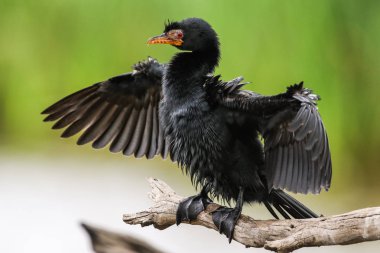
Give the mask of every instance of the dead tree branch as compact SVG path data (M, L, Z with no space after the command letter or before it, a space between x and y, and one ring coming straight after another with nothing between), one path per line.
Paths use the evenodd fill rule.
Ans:
M375 207L358 210L343 214L329 217L322 217L313 219L299 220L256 220L244 215L239 219L235 228L233 239L248 247L264 248L270 250L283 253L290 252L303 247L323 246L332 245L344 245L376 240L380 240L380 207ZM132 214L124 214L123 219L125 223L129 224L145 226L153 225L155 228L164 229L175 224L175 217L178 204L183 198L175 193L166 183L157 179L148 179L152 189L149 198L154 202L153 206L147 210ZM213 223L210 213L220 206L216 204L210 204L206 210L198 215L197 220L191 222L191 225L200 225L212 229L217 230Z

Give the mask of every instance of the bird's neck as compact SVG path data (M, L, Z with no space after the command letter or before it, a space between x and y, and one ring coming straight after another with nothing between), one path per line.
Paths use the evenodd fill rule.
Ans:
M218 65L220 54L218 47L212 47L207 50L191 52L182 52L177 54L172 58L165 74L164 91L172 99L173 97L181 99L191 99L191 96L202 95L203 88L202 86L206 75L214 72L215 67Z

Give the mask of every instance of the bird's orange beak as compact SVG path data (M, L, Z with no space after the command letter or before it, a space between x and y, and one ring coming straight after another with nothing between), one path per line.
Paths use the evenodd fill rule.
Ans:
M153 38L148 39L147 44L167 44L176 46L180 46L183 44L183 40L181 39L173 39L169 37L164 33L162 34L157 36L151 37Z

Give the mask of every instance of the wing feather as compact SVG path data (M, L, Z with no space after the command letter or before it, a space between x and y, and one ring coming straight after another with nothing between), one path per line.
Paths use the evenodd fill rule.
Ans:
M61 136L66 138L82 132L77 142L80 145L91 143L94 148L102 148L110 144L110 152L122 152L126 155L145 156L152 159L156 154L167 155L168 148L159 118L159 104L162 94L162 86L161 81L165 66L148 57L148 60L135 64L133 72L123 74L95 84L69 95L45 109L42 113L48 115L43 121L56 121L52 129L65 129Z
M280 173L274 174L273 172L277 170L281 171L282 167L283 151L282 147L280 147L273 152L269 154L268 153L270 161L272 161L272 164L276 164L270 166L268 161L269 168L267 168L267 176L269 183L274 185L278 185L280 180Z
M77 142L78 145L83 145L88 143L91 142L102 134L107 128L112 118L115 114L115 112L118 108L118 106L113 104L108 104L106 108L102 111L101 115L99 115L98 119L93 122L85 131L80 137Z
M127 146L130 140L134 130L136 123L138 119L138 111L136 108L132 108L131 114L129 116L126 120L126 121L122 129L115 138L111 144L110 149L110 151L115 153L120 152Z
M282 160L281 169L279 173L280 175L278 183L278 188L284 188L285 186L285 182L287 170L287 166L289 158L289 149L287 147L283 147L283 158Z
M293 156L293 161L294 161L293 165L293 169L291 169L292 173L292 174L287 183L287 185L291 185L288 187L291 188L295 186L296 185L295 182L296 182L298 178L298 174L300 173L299 168L299 161L302 161L302 153L300 149L299 148L299 143L297 142L295 142L293 146L294 151Z
M95 85L87 87L88 88L83 89L72 94L67 96L59 101L55 103L43 111L42 114L53 114L57 112L77 104L78 101L83 101L85 97L92 93L96 88L96 83Z
M124 154L128 156L134 154L139 146L144 128L145 124L146 116L146 108L143 108L138 112L138 116L137 120L134 125L130 125L128 129L128 133L130 140L128 144L123 151L123 155Z
M96 103L89 107L81 117L74 122L67 128L65 130L62 134L61 137L66 138L70 137L76 134L82 130L86 127L92 122L90 121L96 120L98 117L107 106L107 104L105 103L101 103L104 101L100 101L100 103Z
M288 162L286 166L286 179L284 182L284 188L287 188L288 185L291 185L292 177L293 176L292 174L294 170L294 163L295 159L294 159L295 154L294 145L292 144L291 143L288 147L289 152L288 156Z
M98 149L103 148L111 142L122 128L126 121L129 115L129 111L131 111L133 107L129 106L127 107L118 107L117 111L114 113L113 117L114 118L109 120L109 125L102 134L101 136L100 136L93 142L92 147Z
M156 106L154 103L152 106L152 122L153 120L152 126L152 130L151 139L149 147L149 151L147 154L147 158L149 159L153 157L156 155L157 149L158 136L159 120L157 115L157 111Z
M73 110L68 110L66 114L55 123L52 127L52 129L61 129L66 127L74 122L84 115L88 109L88 108L92 106L100 100L99 96L93 95L95 96L91 96L83 101L83 103L81 103L80 107L76 108L73 108Z
M147 109L147 110L145 122L145 126L143 134L140 145L136 154L136 157L140 158L141 157L148 154L149 153L148 146L150 144L151 140L153 123L153 120L152 107L150 103Z

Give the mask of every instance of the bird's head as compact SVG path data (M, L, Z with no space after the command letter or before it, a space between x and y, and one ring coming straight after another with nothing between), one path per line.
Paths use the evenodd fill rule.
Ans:
M167 44L172 45L176 47L181 50L196 51L204 51L210 48L219 46L218 38L216 33L209 24L205 21L201 19L197 18L190 18L177 22L168 22L165 26L164 32L160 35L150 38L147 43L150 44Z

